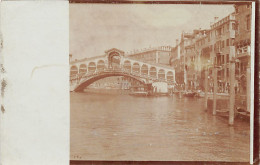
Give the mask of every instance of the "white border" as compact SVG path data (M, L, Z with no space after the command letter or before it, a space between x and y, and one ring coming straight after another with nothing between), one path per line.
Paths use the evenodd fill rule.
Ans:
M255 58L255 2L252 2L252 11L251 16L252 14L251 25L251 97L250 102L251 100L250 107L250 164L253 164L253 149L254 131L254 80Z

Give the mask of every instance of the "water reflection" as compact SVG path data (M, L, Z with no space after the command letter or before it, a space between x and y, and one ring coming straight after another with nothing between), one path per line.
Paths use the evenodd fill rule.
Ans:
M180 99L177 97L137 97L126 95L108 95L81 93L71 93L71 160L77 160L79 159L86 160L161 160L176 161L181 160L185 161L194 160L202 160L207 161L211 160L226 161L249 161L249 123L242 121L236 121L233 127L228 127L228 120L217 116L213 116L203 110L203 99L185 98Z

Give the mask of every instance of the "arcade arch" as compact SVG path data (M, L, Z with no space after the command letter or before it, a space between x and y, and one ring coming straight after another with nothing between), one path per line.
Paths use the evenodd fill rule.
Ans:
M103 60L99 60L97 63L97 71L103 71L105 68L105 62Z
M164 80L165 80L165 71L162 69L160 69L158 73L158 78Z
M125 62L124 60L124 65L123 66L124 70L129 71L127 72L131 72L131 65L130 61L126 60Z
M146 75L144 76L148 75L148 66L144 64L143 64L141 68L141 75Z
M151 67L150 70L150 76L153 78L157 78L157 71L155 67Z
M72 76L76 76L74 75L78 74L78 70L77 66L72 66L70 69L70 75Z
M88 66L88 73L94 73L96 70L96 64L94 62L90 62Z
M139 63L134 63L133 66L133 73L139 74L140 72L140 67Z
M168 71L167 74L167 81L173 81L174 79L173 72L172 71Z
M81 64L79 68L79 74L82 75L86 73L87 72L87 68L86 64Z

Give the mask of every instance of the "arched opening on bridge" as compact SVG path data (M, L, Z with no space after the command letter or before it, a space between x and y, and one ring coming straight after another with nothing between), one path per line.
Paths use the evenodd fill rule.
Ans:
M150 70L150 76L153 78L157 78L157 71L155 67L151 67Z
M140 74L140 65L138 63L134 63L133 66L133 73L138 74Z
M158 73L158 78L162 80L165 80L165 71L162 69L160 69Z
M173 72L172 71L168 71L167 74L167 81L172 81L170 82L174 81Z
M97 63L97 71L103 71L105 68L105 62L103 60L99 60Z
M96 64L94 62L90 62L88 66L88 73L94 73L96 70Z
M120 59L121 61L120 57L121 58L119 53L115 52L113 52L108 55L108 60L109 68L111 68L115 69L120 68Z
M79 72L80 76L84 75L87 71L87 68L86 64L81 64L79 68Z
M143 64L141 68L141 75L147 76L148 74L148 66L144 64Z
M123 66L124 70L129 71L127 72L131 72L131 65L130 61L126 60L128 61L124 61L124 65Z
M78 74L78 70L77 66L72 66L70 69L70 76L76 76L74 75Z

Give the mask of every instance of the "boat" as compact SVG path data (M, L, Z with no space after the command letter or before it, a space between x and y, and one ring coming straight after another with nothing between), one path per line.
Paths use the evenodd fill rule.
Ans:
M130 95L137 96L148 96L148 92L144 91L134 91L130 93Z
M198 97L205 97L205 93L199 90L194 93L196 93L195 96Z
M187 91L183 93L183 96L188 97L193 97L197 94L195 93L197 92Z

